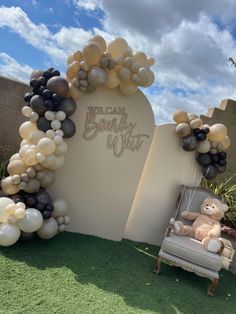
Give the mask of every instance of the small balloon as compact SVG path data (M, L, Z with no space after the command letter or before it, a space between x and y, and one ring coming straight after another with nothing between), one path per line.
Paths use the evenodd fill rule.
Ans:
M196 138L194 136L190 135L189 136L183 137L181 140L181 144L182 148L186 151L194 151L197 147L198 144Z
M65 97L67 94L69 90L69 87L67 81L63 78L59 76L55 76L55 77L50 78L47 83L47 88L61 97Z
M99 47L102 52L105 52L107 47L106 42L103 37L99 35L96 35L92 37L89 41L90 42L95 42Z
M191 131L191 129L189 125L190 124L185 123L181 123L177 125L176 128L176 134L177 132L178 136L183 137L190 135Z
M176 110L178 111L174 112L173 117L173 119L177 124L182 123L188 123L189 119L188 121L188 115L186 111L182 110Z
M65 216L68 211L68 205L66 201L65 200L60 198L61 199L58 199L54 200L53 204L54 208L53 213L53 217Z
M37 231L38 236L43 239L47 240L53 238L58 232L58 226L56 221L55 218L51 217L50 219L44 220L41 226Z
M97 66L93 66L95 67L92 67L88 74L88 80L89 84L96 88L97 87L102 86L106 83L107 79L107 74L105 70Z
M10 246L17 242L20 236L20 230L18 226L14 224L6 223L2 223L0 226L0 246L6 246L4 247Z

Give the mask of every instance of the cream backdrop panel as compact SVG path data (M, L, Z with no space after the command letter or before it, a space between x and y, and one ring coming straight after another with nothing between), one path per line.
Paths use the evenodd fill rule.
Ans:
M170 218L174 210L178 192L178 188L180 184L192 185L199 184L201 177L201 173L195 160L195 152L184 152L180 146L179 139L175 134L175 124L167 124L155 127L153 140L135 198L124 233L124 237L133 240L158 245L160 245L164 237L164 234Z
M69 150L65 158L65 164L56 174L56 180L50 191L54 197L63 197L69 202L71 223L68 227L68 231L94 235L113 240L121 240L123 235L126 224L151 143L154 130L154 116L150 105L143 93L139 91L134 95L128 97L121 95L118 89L99 88L93 93L83 95L77 104L77 112L72 116L77 128L75 136L67 141Z

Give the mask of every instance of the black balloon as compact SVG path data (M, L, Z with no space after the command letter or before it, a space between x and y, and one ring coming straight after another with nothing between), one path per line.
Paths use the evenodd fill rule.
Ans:
M201 130L204 134L208 134L210 131L210 129L206 127Z
M51 197L49 193L42 189L43 190L41 190L35 194L35 197L38 203L39 202L45 204L49 204L47 203L51 204L52 200L51 201Z
M197 147L198 144L196 139L195 136L189 135L190 136L183 137L181 141L181 145L184 150L187 151L194 151Z
M48 99L52 96L52 92L50 90L46 89L44 89L43 93L42 91L42 96L44 99Z
M226 166L227 163L226 160L219 160L219 165L222 166Z
M217 176L218 172L217 167L214 165L210 165L208 166L203 168L202 171L203 176L208 180L212 180L213 179Z
M195 128L194 130L193 128L193 133L195 136L199 134L200 132L201 134L201 129L199 128Z
M52 212L50 211L45 210L45 211L42 212L42 215L44 219L48 219L52 216Z
M59 76L54 76L49 79L47 83L47 88L58 95L62 97L65 97L67 94L69 90L69 86L67 81L63 78ZM49 71L50 75L52 74Z
M41 117L37 120L36 125L37 123L37 128L42 131L45 132L50 129L51 129L51 126L50 121L48 121L45 117Z
M54 69L51 71L51 75L54 76L60 76L60 72L58 70Z
M29 103L31 99L34 95L33 93L26 93L24 96L24 98L25 102Z
M39 80L41 84L45 86L47 82L47 79L44 77L40 77Z
M45 100L44 104L47 110L52 111L54 110L54 106L51 100L50 99L46 99L48 100Z
M218 153L219 159L224 160L227 158L227 153L223 151L222 151Z
M222 166L218 164L214 165L216 166L218 172L221 173L225 172L226 168L226 166Z
M22 231L21 232L20 237L20 241L26 242L31 240L35 237L35 233L34 232L30 233Z
M39 88L41 84L41 83L38 79L34 78L33 77L30 81L30 86L34 88Z
M47 79L47 80L51 78L51 72L47 70L43 72L43 77Z
M44 104L44 98L43 100L42 96L38 95L34 95L31 99L30 101L30 105L33 111L38 113L40 117L41 116L44 115L45 111L46 113L46 108Z
M65 120L61 122L61 129L64 133L64 138L68 138L72 137L75 133L76 131L76 127L74 123L70 118L66 118Z
M71 115L75 112L76 108L76 104L73 98L69 97L65 97L67 98L62 99L59 104L58 109L60 111L64 111L67 117Z
M196 139L199 141L204 141L207 137L207 135L206 134L201 132L202 133L200 133L196 135Z
M219 157L218 154L211 154L211 158L213 163L217 163L219 161Z
M30 196L32 197L28 197L26 201L26 205L30 207L34 207L35 203L36 205L36 200L34 196Z
M211 155L207 153L199 153L198 157L197 155L197 160L198 164L200 164L202 166L207 166L211 164L212 162Z

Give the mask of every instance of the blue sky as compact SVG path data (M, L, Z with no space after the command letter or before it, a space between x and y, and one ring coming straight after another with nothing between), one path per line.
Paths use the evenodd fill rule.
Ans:
M92 34L100 34L108 41L119 35L126 39L134 51L143 50L147 55L155 58L156 62L153 68L156 77L154 85L145 91L155 113L157 123L163 123L171 121L172 112L179 108L184 108L191 112L206 113L208 108L219 104L222 99L227 98L236 99L236 68L231 67L227 61L230 56L236 59L236 1L230 0L199 0L194 2L186 0L173 1L169 0L121 0L117 1L107 0L58 0L50 1L42 0L0 1L0 75L26 81L32 69L54 66L65 72L67 55L76 50L81 49Z

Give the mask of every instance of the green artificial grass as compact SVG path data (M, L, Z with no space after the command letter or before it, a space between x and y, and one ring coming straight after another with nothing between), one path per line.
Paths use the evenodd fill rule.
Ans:
M26 314L55 313L78 314L91 313L96 314L117 313L184 313L188 314L201 313L236 313L236 276L226 271L221 271L221 281L213 299L206 295L206 289L209 281L186 271L163 264L160 276L152 273L158 248L153 246L137 243L130 241L115 242L78 234L64 233L49 241L37 239L27 243L20 243L8 248L1 248L0 263L0 313L22 313Z

